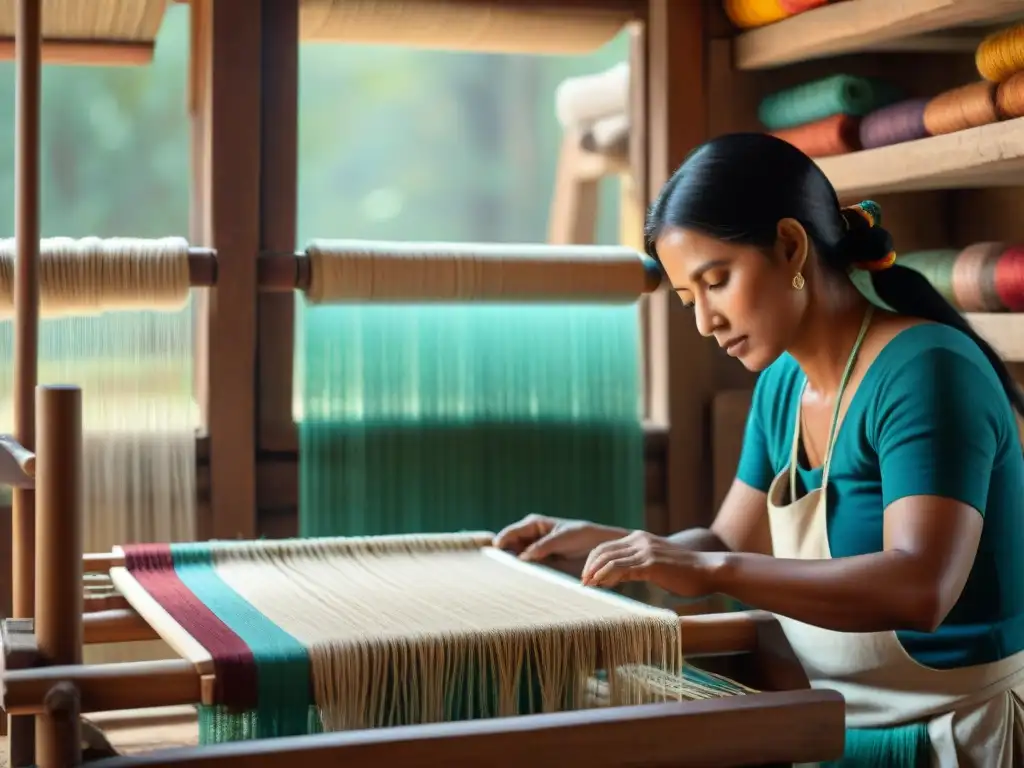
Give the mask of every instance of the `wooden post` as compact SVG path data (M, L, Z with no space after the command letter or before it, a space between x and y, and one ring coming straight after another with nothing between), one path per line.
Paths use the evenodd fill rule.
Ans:
M36 575L36 633L40 662L47 665L73 665L82 663L83 627L83 484L82 393L78 387L57 387L39 386L36 395L38 430L36 476L37 489L36 532L38 571ZM36 725L36 754L40 768L66 768L77 763L80 750L80 729L77 708L77 692L53 690L44 713L38 717Z
M193 232L203 234L204 243L217 249L218 285L201 297L199 355L204 381L200 391L201 408L209 437L210 519L196 521L200 538L255 538L256 395L255 391L256 351L257 258L260 244L260 88L261 4L250 0L204 0L193 4L194 23L193 118Z
M41 60L41 0L18 0L16 7L16 75L15 228L16 258L13 295L14 307L14 382L13 387L14 437L25 448L33 451L35 440L34 390L37 378L39 291L38 272L39 238L39 140ZM33 490L15 488L12 492L12 539L11 548L12 618L33 618L35 563L34 555L35 495ZM11 718L9 733L9 757L12 768L20 768L34 764L32 718Z
M711 459L709 441L709 409L714 387L714 347L699 335L677 298L665 289L648 297L651 322L650 355L650 419L655 425L668 428L666 471L667 483L668 529L672 531L709 523L714 513L711 504ZM689 152L707 139L708 129L704 35L706 3L674 0L649 0L644 39L644 71L636 73L645 91L644 121L647 140L647 179L649 198L653 199Z

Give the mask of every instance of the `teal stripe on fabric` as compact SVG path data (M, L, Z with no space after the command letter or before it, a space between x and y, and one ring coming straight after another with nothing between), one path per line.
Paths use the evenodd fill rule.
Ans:
M205 605L246 643L254 654L257 668L259 707L257 711L256 738L261 738L305 734L309 732L308 722L309 710L313 703L311 691L311 665L307 649L302 643L270 620L223 580L217 573L213 562L211 545L202 543L182 543L170 545L176 572L180 579Z

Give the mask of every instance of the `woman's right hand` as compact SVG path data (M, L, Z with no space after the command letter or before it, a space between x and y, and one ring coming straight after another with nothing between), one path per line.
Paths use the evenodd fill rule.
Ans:
M557 518L539 515L529 515L521 520L508 526L495 537L494 547L518 554L522 560L537 561L550 557L585 558L596 547L602 543L620 538L628 534L627 530L598 525L590 522Z

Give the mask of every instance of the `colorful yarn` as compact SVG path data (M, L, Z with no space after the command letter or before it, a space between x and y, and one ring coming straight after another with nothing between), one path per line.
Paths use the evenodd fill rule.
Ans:
M995 289L1002 304L1011 312L1024 312L1024 246L1012 246L1002 253L995 265L994 276Z
M305 536L346 536L500 529L522 516L524 508L541 514L582 517L631 529L644 525L643 427L640 418L639 338L636 305L318 305L300 301L297 326L296 413L300 444L300 535Z
M996 84L983 81L963 86L946 91L931 99L924 110L924 125L928 134L934 136L952 133L997 122L1000 116L996 106Z
M796 15L827 4L830 0L779 0L783 10L789 16Z
M234 542L213 542L191 544L133 545L125 546L126 568L146 591L212 658L216 680L214 704L200 706L200 744L206 744L322 732L323 728L313 689L314 677L311 649L282 628L249 599L233 587L223 569ZM449 669L453 689L446 692L446 716L460 721L492 716L499 711L492 676L505 673L489 666L489 657L481 650L478 657L455 659ZM400 705L400 701L419 694L415 686L405 684L399 679L390 679L379 691L379 706L387 725L406 725L420 717L432 717L423 710ZM575 708L571 697L560 704L542 697L538 673L528 663L515 707L520 715L550 711L552 706ZM740 695L750 690L717 676L687 667L681 677L661 670L665 682L679 681L682 689L689 683L721 695ZM300 547L291 555L299 559L306 540L294 540ZM366 678L374 678L380 669L373 669ZM274 542L285 547L289 542Z
M847 729L844 753L842 760L822 763L823 768L926 768L930 764L931 744L926 723L917 723L891 728Z
M910 268L924 276L928 281L946 300L955 305L956 298L953 286L953 275L954 265L959 255L955 249L938 249L940 250L921 251L903 255L900 261L902 266Z
M962 312L1024 312L1024 246L1008 246L1001 243L984 242L973 244L960 251L946 249L902 254L900 264L921 273L945 299Z
M783 8L783 0L724 0L723 7L727 16L734 25L742 29L753 28L770 24L784 19L790 14Z
M928 134L925 127L924 116L928 101L924 99L912 99L899 102L872 112L861 120L859 135L861 146L866 150L925 138Z
M996 108L1001 117L1008 119L1016 118L1024 116L1024 71L1012 75L997 87L995 98Z
M992 82L1001 83L1017 72L1024 70L1024 24L1020 24L994 32L983 39L976 50L976 66L979 73L983 78Z
M887 83L871 79L844 75L835 75L771 94L761 101L758 111L758 119L768 131L778 131L800 126L839 114L860 117L897 101L900 97L898 89Z
M818 158L850 153L859 149L859 127L860 119L846 115L838 114L818 121L792 128L775 131L773 135L788 142L809 156Z

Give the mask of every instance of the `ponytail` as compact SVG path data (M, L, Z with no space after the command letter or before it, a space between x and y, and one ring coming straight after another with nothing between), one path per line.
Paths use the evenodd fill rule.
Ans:
M897 264L891 236L881 225L881 210L874 201L867 201L842 210L842 215L848 229L837 248L836 259L853 268L870 272L872 285L879 298L898 313L931 321L956 328L971 338L982 351L993 367L1014 410L1024 417L1024 394L1004 362L990 344L977 334L960 312L954 308L919 272Z

